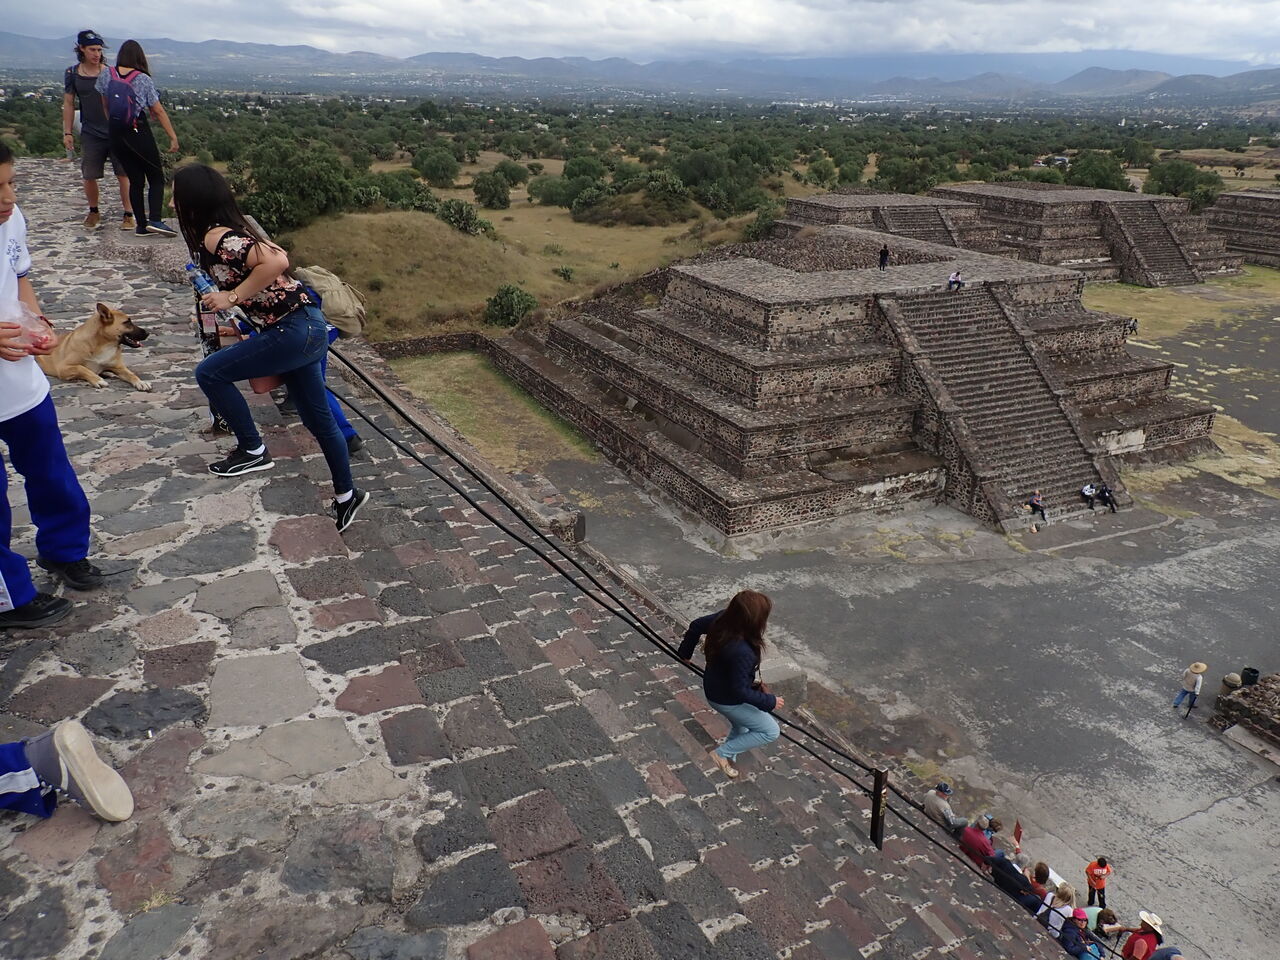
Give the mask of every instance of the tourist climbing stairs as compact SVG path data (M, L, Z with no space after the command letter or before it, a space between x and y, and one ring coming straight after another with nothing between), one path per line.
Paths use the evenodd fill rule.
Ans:
M1182 247L1153 202L1136 200L1110 204L1117 219L1124 226L1147 269L1151 283L1158 286L1186 285L1199 282L1199 278Z
M995 466L1002 489L1015 505L1023 504L1034 490L1040 489L1049 512L1071 512L1082 506L1078 492L1086 482L1099 483L1100 477L1093 460L1018 333L986 286L974 286L957 291L941 291L898 298L901 313L958 408L983 462Z
M879 211L885 230L895 235L956 247L956 241L937 206L921 204L917 205L886 206Z

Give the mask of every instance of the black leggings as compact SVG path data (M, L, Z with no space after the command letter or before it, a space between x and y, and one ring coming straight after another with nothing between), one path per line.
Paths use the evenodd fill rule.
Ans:
M153 134L145 119L139 119L135 128L113 124L110 131L112 147L120 161L129 180L130 201L140 228L148 221L162 220L165 180L163 165ZM144 216L144 181L146 185L146 197L147 203Z

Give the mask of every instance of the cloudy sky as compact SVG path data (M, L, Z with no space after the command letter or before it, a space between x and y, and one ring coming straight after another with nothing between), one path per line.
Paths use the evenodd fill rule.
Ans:
M166 37L183 40L223 39L275 43L306 43L334 51L360 49L401 56L428 51L465 51L492 55L547 56L624 56L636 60L692 55L724 56L743 55L813 56L920 51L947 53L1016 52L1026 53L1118 49L1189 55L1262 63L1274 61L1280 48L1280 0L928 0L221 0L209 5L175 3L171 0L133 0L117 5L85 0L47 0L24 6L21 16L0 18L0 29L38 37L66 36L88 24L109 36Z

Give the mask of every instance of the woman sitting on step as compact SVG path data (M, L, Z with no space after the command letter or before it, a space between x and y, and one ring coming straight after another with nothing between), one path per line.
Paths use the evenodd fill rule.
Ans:
M731 727L727 738L709 754L727 777L736 778L740 774L733 762L742 752L775 741L779 735L779 727L771 712L785 704L783 698L772 695L757 677L765 644L763 635L771 609L771 602L765 594L745 589L734 596L724 611L695 619L687 629L678 653L685 663L692 665L691 656L705 634L704 654L706 661L704 692L710 706L730 722Z

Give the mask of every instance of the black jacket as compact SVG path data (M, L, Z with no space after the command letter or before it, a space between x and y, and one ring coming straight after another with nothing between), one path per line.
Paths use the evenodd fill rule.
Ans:
M755 687L760 660L754 649L745 640L733 639L728 642L714 660L707 663L704 676L704 693L709 701L727 706L747 703L765 711L772 711L776 705L776 697ZM706 634L720 614L716 613L694 619L685 633L678 654L684 659L690 659L702 637Z

